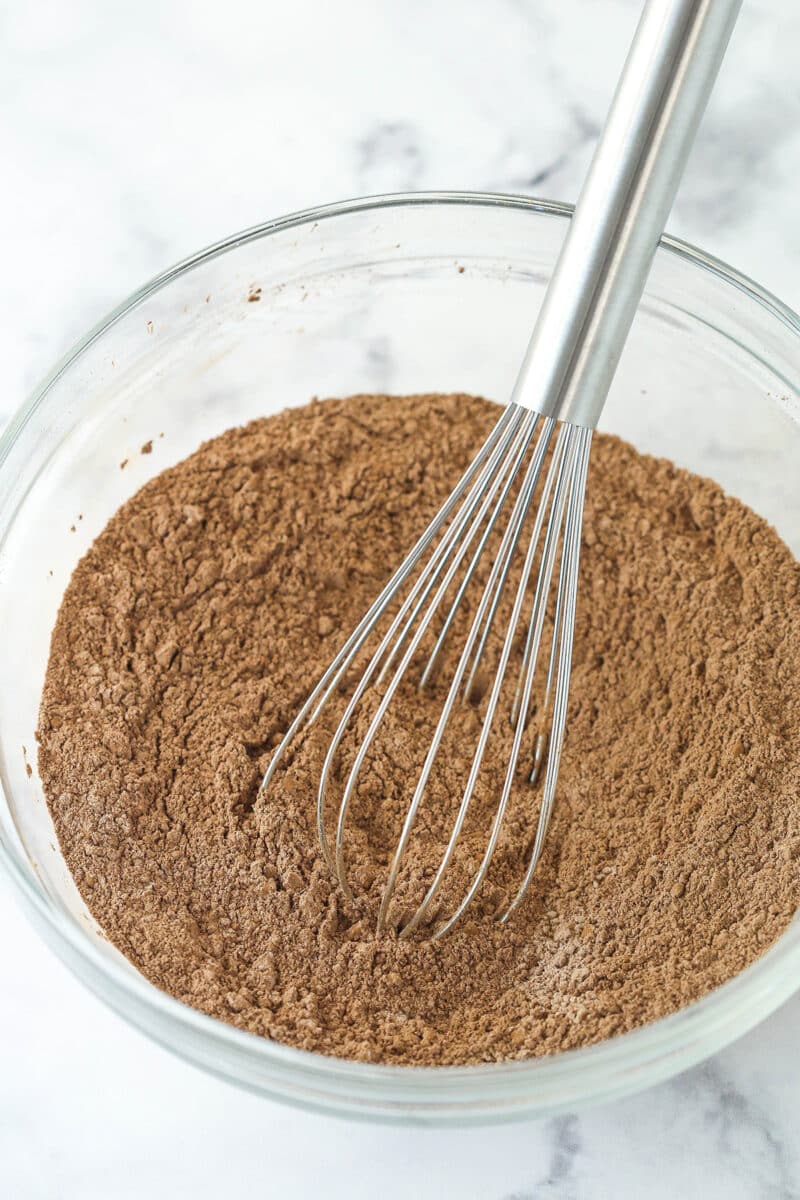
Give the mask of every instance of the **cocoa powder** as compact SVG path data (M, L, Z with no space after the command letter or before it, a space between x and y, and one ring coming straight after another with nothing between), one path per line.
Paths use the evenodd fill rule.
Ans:
M63 852L83 897L109 938L156 986L224 1021L298 1047L370 1061L443 1065L522 1058L587 1044L653 1020L696 999L752 962L781 934L800 902L800 579L797 565L772 528L719 487L607 436L596 437L589 472L567 737L547 848L526 900L505 928L489 918L512 895L528 857L535 804L524 780L515 790L490 879L463 920L442 941L375 936L375 916L388 861L445 685L421 694L411 685L400 691L365 771L349 824L348 849L355 904L345 903L319 853L315 823L316 783L335 712L298 745L265 795L257 793L270 753L319 674L448 492L495 420L497 407L472 397L436 395L316 402L226 433L148 483L116 514L74 571L56 623L40 714L38 767ZM395 924L428 884L461 791L481 716L480 694L457 715L445 762L432 778L392 911ZM508 749L508 730L490 740L485 776L441 900L441 914L452 909L481 856ZM348 736L332 785L332 804L371 710L368 704ZM445 681L463 642L463 620L447 642L440 679Z

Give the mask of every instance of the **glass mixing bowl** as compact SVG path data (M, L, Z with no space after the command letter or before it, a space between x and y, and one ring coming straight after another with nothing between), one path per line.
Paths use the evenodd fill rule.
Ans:
M11 423L0 443L0 620L4 657L0 699L0 843L3 861L38 929L75 974L124 1017L168 1048L228 1080L285 1101L346 1115L424 1123L465 1123L555 1113L632 1091L678 1072L733 1040L773 1010L800 985L800 919L758 963L699 1002L666 1019L595 1046L523 1063L440 1069L368 1065L302 1052L236 1030L177 1002L152 986L105 940L84 905L61 858L36 773L34 732L50 636L61 594L77 561L117 507L150 477L228 426L319 396L365 392L468 391L506 400L571 212L569 207L495 195L418 194L347 202L274 221L218 244L168 271L124 302L59 364ZM800 538L800 324L795 315L749 280L682 242L663 240L601 426L691 470L712 476L771 521L797 554ZM153 453L143 456L139 447L153 439Z

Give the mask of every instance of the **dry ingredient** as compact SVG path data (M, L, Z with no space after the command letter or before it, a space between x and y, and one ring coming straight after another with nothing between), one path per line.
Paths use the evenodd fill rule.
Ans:
M39 768L63 853L85 900L110 939L159 988L228 1022L295 1046L370 1061L437 1064L525 1058L590 1043L653 1020L699 997L746 966L779 937L800 902L800 571L767 523L714 485L605 435L596 437L589 474L567 742L546 852L527 900L507 928L487 920L518 881L529 850L531 791L518 789L492 877L473 909L442 942L374 935L374 919L387 860L440 696L404 692L370 763L352 820L349 866L359 899L349 908L332 883L316 843L314 798L325 729L305 739L266 797L257 792L270 753L324 666L447 493L497 416L495 405L465 395L319 401L230 431L147 483L113 518L73 573L55 627L40 717ZM450 820L480 706L479 698L461 711L447 770L434 777L400 892L400 905L421 893ZM491 741L489 771L443 906L451 907L485 842L485 824L508 743ZM447 647L451 668L464 632L458 630Z

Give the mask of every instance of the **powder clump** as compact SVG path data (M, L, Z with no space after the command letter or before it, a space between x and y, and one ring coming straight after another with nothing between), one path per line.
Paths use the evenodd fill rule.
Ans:
M305 695L465 468L496 418L496 406L465 395L319 401L227 432L153 479L120 509L75 569L54 630L39 723L39 770L64 855L83 897L108 936L154 984L216 1017L293 1046L370 1061L442 1064L518 1059L583 1045L649 1022L703 995L759 956L784 931L800 900L800 577L790 553L767 524L715 485L607 436L596 436L589 471L567 740L546 849L529 895L506 928L487 918L512 896L529 849L519 793L490 883L465 918L441 942L374 935L374 918L389 852L440 694L414 701L402 695L354 808L349 851L356 906L343 902L315 841L316 782L326 728L303 741L268 795L257 794L264 767ZM439 776L398 897L420 898L457 795L447 771ZM485 840L479 817L504 766L508 735L491 741L487 782L474 827L465 830L464 871ZM451 776L459 777L458 737L474 736L480 717L478 696L459 716ZM445 647L450 670L463 638L463 627Z

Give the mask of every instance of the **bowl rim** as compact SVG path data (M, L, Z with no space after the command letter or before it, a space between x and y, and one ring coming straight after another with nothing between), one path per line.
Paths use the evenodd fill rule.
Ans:
M433 1067L363 1063L299 1049L241 1030L195 1009L166 994L133 969L104 955L68 916L50 901L22 854L0 837L0 862L53 949L79 977L116 1010L168 1047L168 1039L152 1031L137 1014L152 1012L165 1020L167 1027L204 1040L205 1055L186 1055L231 1080L305 1107L376 1119L437 1121L437 1104L447 1110L443 1120L469 1121L498 1119L492 1107L500 1102L512 1106L499 1119L558 1111L622 1095L687 1068L747 1031L781 1005L800 985L800 923L796 918L773 946L750 966L697 1001L655 1022L588 1046L534 1059L478 1065ZM157 274L116 306L67 351L10 419L0 439L0 470L22 431L58 379L101 336L141 302L191 270L242 245L296 227L358 213L421 206L456 206L518 210L566 220L572 217L573 205L512 194L462 191L420 191L360 197L302 210L258 224L214 243ZM752 279L686 241L664 234L658 246L746 295L800 338L800 316ZM218 1065L218 1051L233 1051L237 1060L254 1058L267 1078ZM292 1076L316 1094L292 1094ZM358 1103L384 1105L377 1111L358 1110ZM561 1103L548 1091L565 1087ZM776 961L787 968L776 978ZM269 1067L274 1068L274 1087L269 1084ZM106 981L116 998L96 981Z

